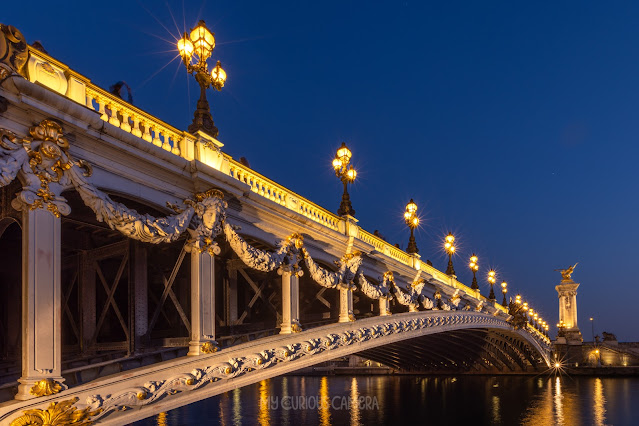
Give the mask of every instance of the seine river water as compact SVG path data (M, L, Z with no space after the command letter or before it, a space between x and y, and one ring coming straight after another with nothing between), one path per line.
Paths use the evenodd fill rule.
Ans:
M267 380L137 422L135 426L214 425L398 425L421 424L444 425L449 424L500 425L639 425L639 378L616 378L532 376L468 376L446 377L398 376L340 376L318 377L287 376Z

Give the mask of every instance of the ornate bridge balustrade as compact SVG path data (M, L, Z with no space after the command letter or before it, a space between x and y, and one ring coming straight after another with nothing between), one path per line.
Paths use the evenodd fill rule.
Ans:
M493 365L533 366L547 360L548 339L532 328L514 330L504 309L450 277L358 227L352 219L335 215L244 166L220 151L223 144L200 133L197 137L178 130L101 89L47 55L11 41L26 67L11 61L0 63L0 182L1 191L0 240L2 277L0 310L2 354L7 363L0 388L11 389L19 376L16 400L0 407L0 421L19 421L20 413L31 408L35 417L47 410L81 410L85 419L116 419L113 410L165 401L157 407L175 406L288 370L287 360L294 369L335 357L396 343L395 336L419 337L418 329L440 334L458 329L482 330L468 359L449 359L448 366L474 365L477 360ZM120 383L99 376L187 353L161 368L132 369ZM168 395L198 388L208 391L172 401ZM265 376L251 375L247 382L235 377L273 365ZM389 360L388 348L370 354L370 358ZM237 335L265 337L237 345ZM19 371L14 371L10 361L20 352ZM178 370L183 374L176 379L162 376ZM21 317L21 337L12 326ZM465 334L451 336L451 347ZM208 387L209 380L220 381L221 386ZM105 370L87 370L85 366L99 366ZM443 362L433 354L429 363ZM67 402L77 395L83 400Z

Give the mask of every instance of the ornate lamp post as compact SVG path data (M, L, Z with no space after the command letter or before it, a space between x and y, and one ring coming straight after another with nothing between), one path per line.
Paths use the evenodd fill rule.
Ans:
M226 80L226 73L221 67L220 60L209 74L206 60L210 57L215 46L215 40L214 35L206 26L205 22L200 20L195 28L191 30L190 35L185 32L183 36L177 43L178 49L188 72L194 76L200 87L200 98L197 103L197 107L192 124L188 126L188 131L194 134L201 130L217 139L219 132L213 121L210 111L209 104L206 97L206 89L211 86L220 92Z
M487 279L490 285L490 287L489 300L493 302L497 299L496 298L494 291L494 285L496 281L496 273L495 271L491 269L488 273L488 277Z
M445 238L445 250L449 257L448 266L446 272L447 275L454 276L455 272L452 261L452 256L456 249L454 245L455 237L450 232Z
M347 190L347 184L352 183L355 179L357 174L352 165L349 165L352 154L350 150L346 147L345 143L343 143L338 149L335 157L332 163L337 177L341 178L344 188L344 190L341 203L337 213L341 216L347 215L354 216L355 212L351 204L350 197Z
M502 281L501 285L503 296L502 306L506 307L508 303L507 300L506 296L507 292L507 282L503 281Z
M476 272L477 272L479 268L478 263L478 257L473 253L471 257L470 258L469 267L473 273L473 278L471 288L472 289L479 292L479 288L478 283L476 277Z
M407 248L407 253L411 254L415 254L419 252L419 250L416 245L414 234L414 230L419 224L419 219L416 214L417 207L412 198L408 204L407 204L405 213L404 214L405 222L410 229L410 236Z

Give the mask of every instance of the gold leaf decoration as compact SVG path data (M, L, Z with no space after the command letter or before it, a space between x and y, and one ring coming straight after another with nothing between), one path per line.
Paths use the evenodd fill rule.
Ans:
M78 397L58 402L52 402L46 410L36 409L26 410L23 415L13 420L9 426L64 426L68 425L81 426L89 426L94 422L90 419L101 412L101 410L91 411L89 407L80 410L75 407Z
M202 352L206 354L209 354L217 352L218 348L213 342L206 342L202 345L201 350Z
M30 390L31 394L38 397L52 395L58 393L63 387L56 381L52 379L48 378L37 381L34 385Z

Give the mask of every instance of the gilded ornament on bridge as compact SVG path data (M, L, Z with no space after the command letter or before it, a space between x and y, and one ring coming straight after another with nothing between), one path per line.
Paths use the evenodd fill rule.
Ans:
M56 394L62 390L61 384L54 380L49 378L37 381L34 385L30 390L31 394L38 397L42 396L46 396Z
M303 330L298 320L292 320L291 323L291 329L293 333L298 333L303 331Z
M0 80L4 80L9 74L16 73L26 78L27 76L26 64L28 59L28 49L26 41L21 32L16 28L10 25L0 24Z
M0 159L0 187L9 184L21 173L24 183L22 190L12 204L18 211L25 207L33 210L44 208L57 217L70 211L65 199L54 193L49 186L52 183L58 183L62 186L68 183L67 172L74 166L83 169L85 175L90 175L91 171L90 166L84 161L74 162L68 151L69 143L63 134L61 125L55 121L47 119L42 121L36 126L30 127L30 137L20 138L14 133L6 129L0 129L0 151L3 155Z
M214 353L218 351L218 349L217 345L213 342L205 342L201 347L201 351L206 354L210 354Z
M570 268L564 269L555 269L555 271L559 271L561 273L562 277L562 281L569 282L573 282L571 276L578 263L578 261L575 265L568 267Z
M92 418L101 412L100 410L91 411L91 407L87 407L83 409L76 409L75 404L79 398L72 398L72 399L51 403L46 410L38 409L24 410L23 415L13 420L9 426L65 426L69 425L82 426L90 426L93 422Z

